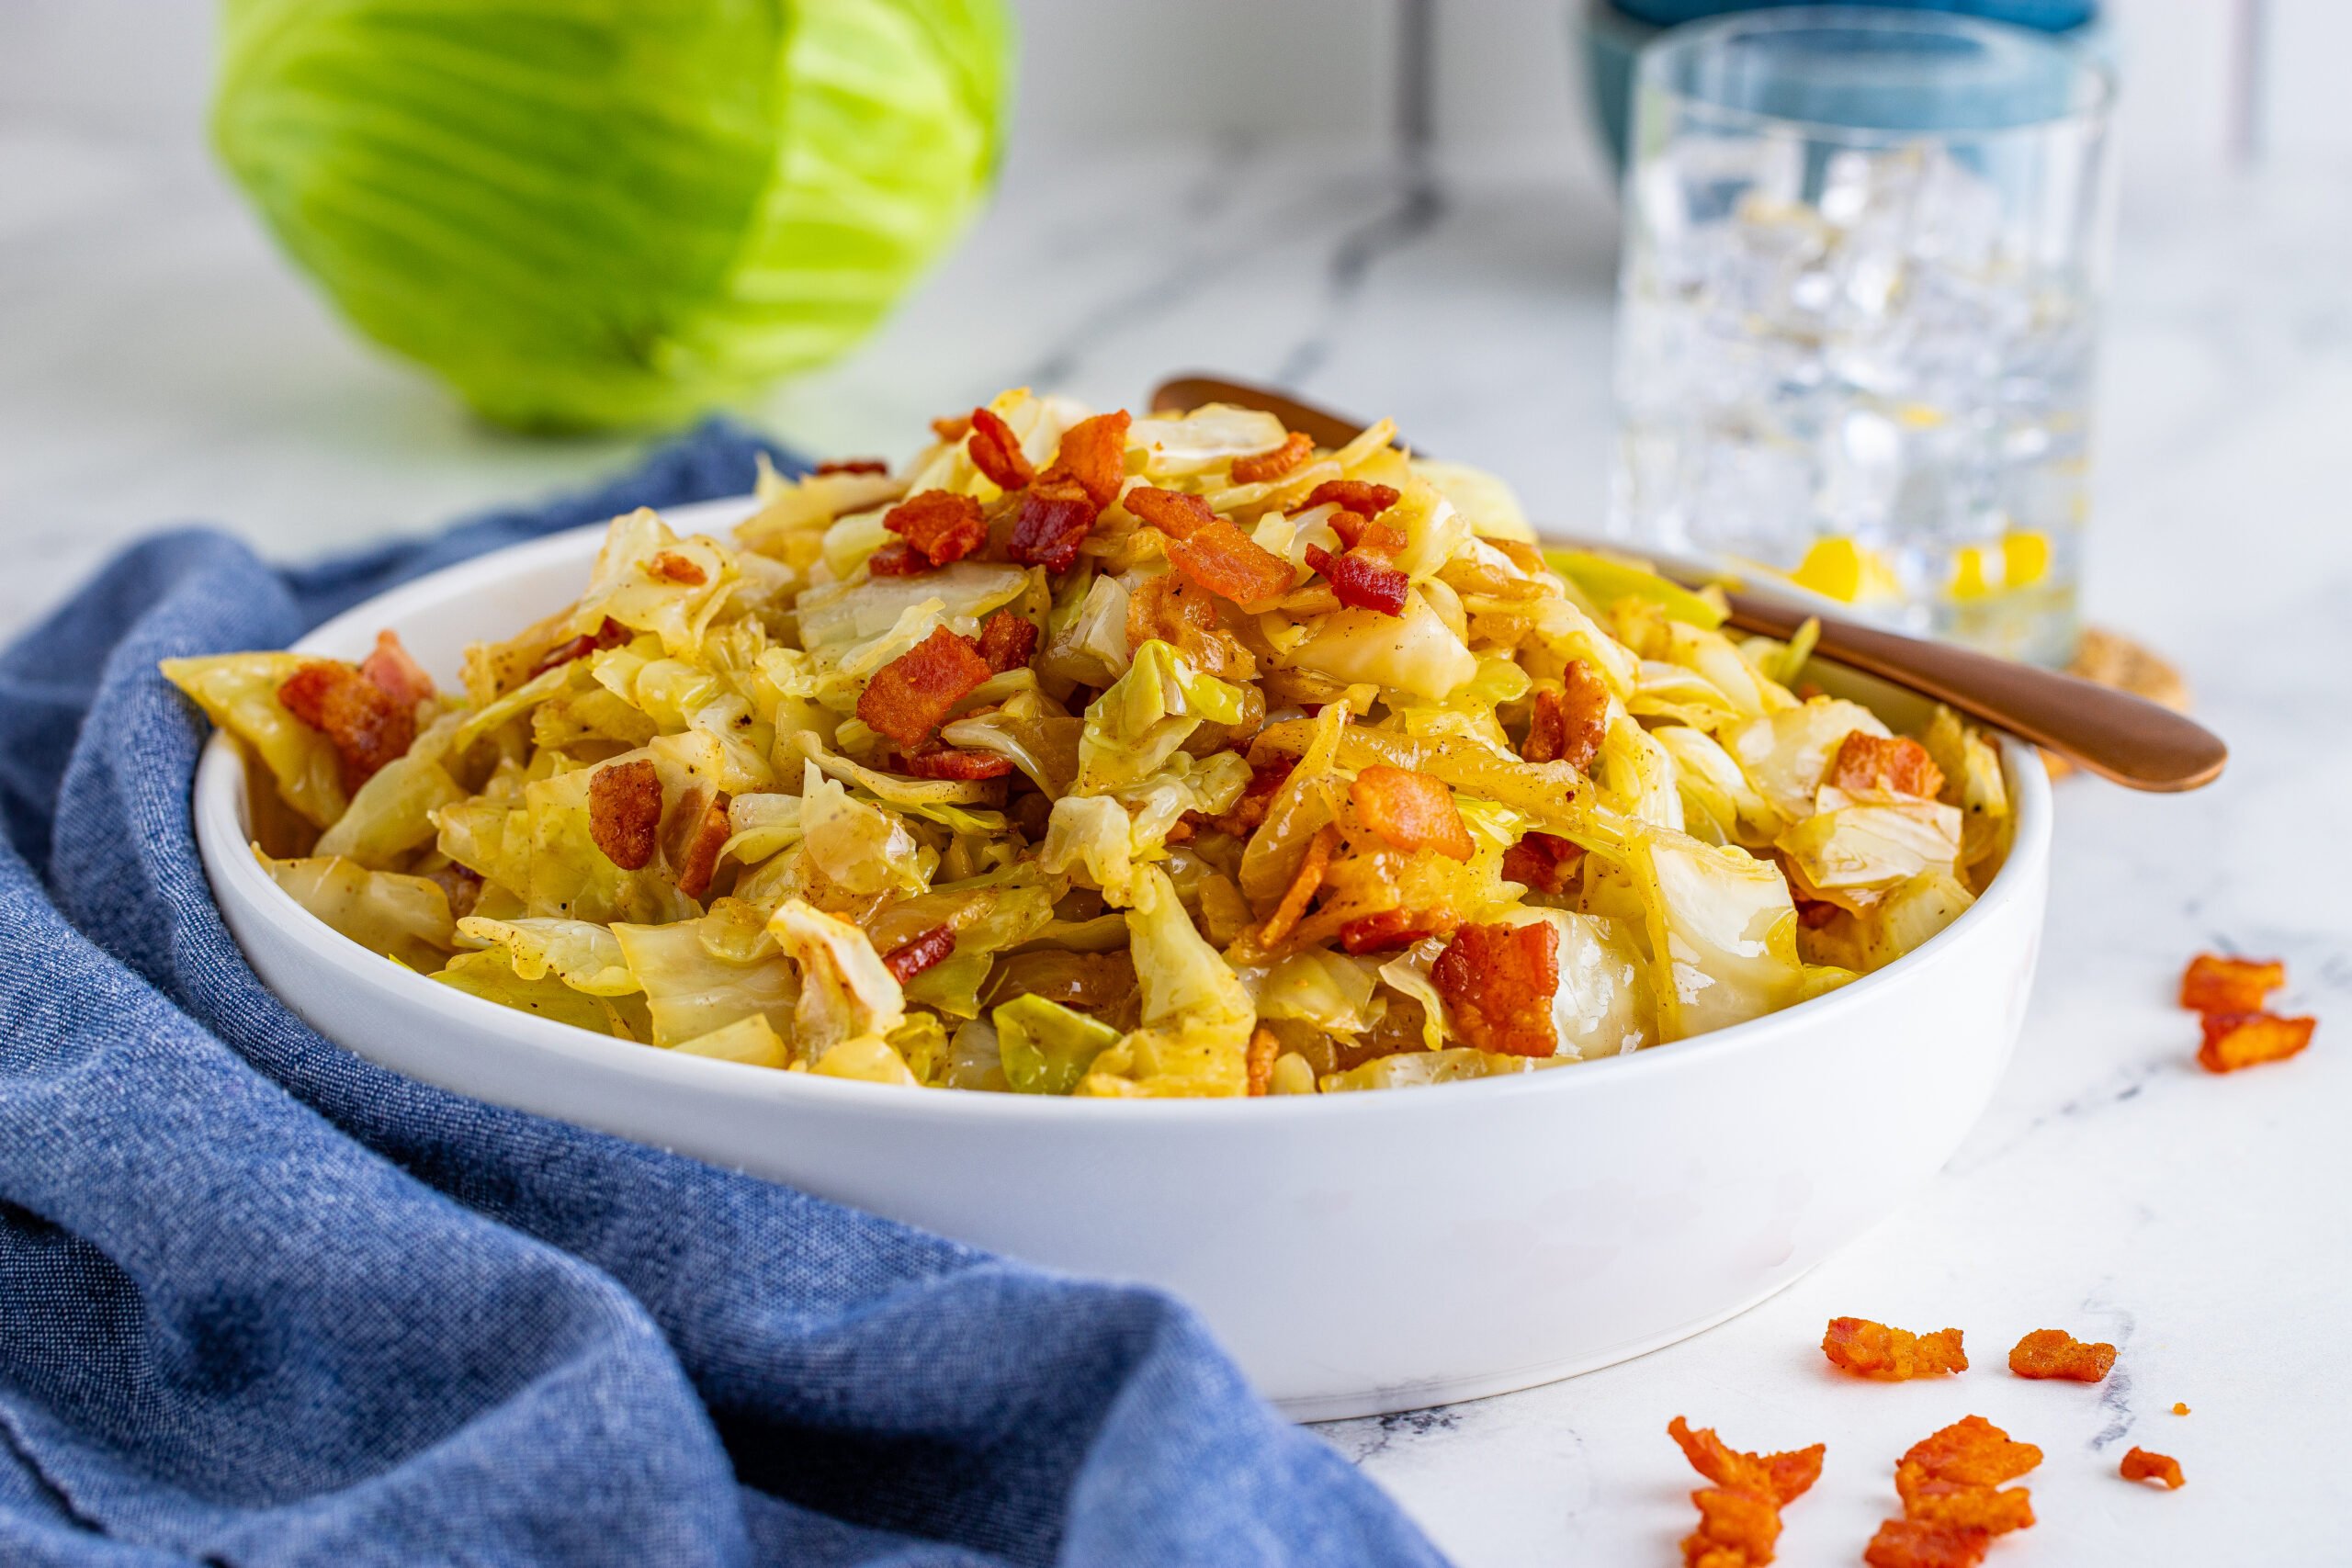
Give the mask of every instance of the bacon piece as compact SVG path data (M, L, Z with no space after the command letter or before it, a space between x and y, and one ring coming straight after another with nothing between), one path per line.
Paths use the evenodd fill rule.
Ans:
M300 666L277 689L278 700L297 719L326 736L338 754L342 781L346 791L355 791L379 770L405 752L415 738L414 704L399 702L351 664L322 660Z
M2155 1480L2168 1489L2177 1489L2186 1483L2179 1462L2174 1458L2134 1446L2127 1451L2120 1463L2120 1475L2127 1481Z
M1937 798L1944 784L1943 773L1922 744L1906 737L1880 738L1857 729L1844 736L1824 782L1844 791L1886 790L1928 799Z
M1201 528L1216 522L1217 514L1202 497L1190 493L1140 486L1126 492L1123 503L1134 516L1176 539L1186 538Z
M1044 565L1051 573L1068 570L1075 562L1082 543L1098 520L1100 509L1075 479L1061 479L1047 482L1041 480L1025 494L1007 545L1007 555L1021 565Z
M1254 1032L1245 1055L1247 1094L1250 1097L1263 1097L1269 1092L1273 1064L1280 1052L1280 1040L1271 1030L1261 1027Z
M885 460L877 458L849 458L825 460L817 464L811 472L816 476L841 475L881 475L889 473L889 464Z
M1336 828L1328 824L1309 840L1304 858L1275 909L1262 921L1258 933L1259 946L1272 951L1288 939L1319 888L1340 835Z
M939 416L929 422L937 440L945 445L962 441L972 430L972 422L969 416Z
M1074 479L1099 510L1116 499L1123 482L1125 442L1131 421L1126 411L1115 411L1081 420L1066 430L1058 445L1055 464L1045 472L1046 479Z
M1581 846L1564 837L1542 832L1529 832L1505 852L1501 868L1504 878L1521 883L1532 892L1558 895L1565 892L1568 879L1576 873L1585 852Z
M986 407L976 407L969 416L970 427L967 449L976 468L1001 489L1009 491L1025 489L1035 478L1035 469L1024 455L1019 439L1001 417Z
M1830 1362L1850 1373L1877 1381L1903 1381L1965 1371L1968 1365L1960 1329L1949 1328L1922 1336L1853 1316L1830 1319L1821 1347Z
M2201 953L2193 958L2180 979L2179 1005L2185 1009L2203 1012L2249 1013L2262 1011L2269 993L2286 985L2284 963L2275 960L2260 961Z
M2035 1522L2029 1489L2019 1487L2004 1489L1986 1484L1955 1482L1935 1476L1917 1461L1899 1461L1895 1480L1906 1518L1997 1535L2030 1527Z
M883 544L866 558L866 564L870 576L878 578L917 575L934 569L933 562L918 549L903 539L895 539Z
M1278 446L1265 453L1236 459L1231 466L1231 478L1236 485L1256 484L1275 479L1299 467L1312 456L1315 446L1309 437L1298 432L1286 432L1284 441Z
M2011 1481L2037 1467L2044 1455L2036 1445L2013 1441L2002 1428L1973 1414L1919 1440L1901 1457L1904 1462L1918 1464L1927 1474L1950 1483L1994 1486Z
M589 780L590 836L594 844L616 866L627 871L639 871L650 863L656 847L663 804L662 784L653 761L640 759L600 767Z
M977 649L994 672L1001 673L1025 667L1033 656L1040 636L1035 623L1011 610L998 610L983 624Z
M1563 689L1540 688L1534 695L1530 733L1521 749L1522 757L1532 762L1568 761L1581 771L1589 768L1605 739L1610 694L1607 684L1583 660L1571 660L1563 672Z
M1289 591L1294 572L1288 561L1260 546L1227 519L1218 518L1185 538L1170 542L1167 554L1177 570L1198 586L1242 604L1264 602Z
M1547 920L1521 925L1469 925L1461 927L1431 967L1430 981L1451 1009L1457 1032L1464 1043L1486 1051L1533 1057L1555 1055L1559 1043L1552 1018L1552 1005L1559 982L1559 929Z
M923 972L952 955L957 942L953 928L943 924L925 931L893 949L883 957L883 963L896 980L903 986Z
M556 667L628 642L636 635L628 628L608 616L604 618L595 633L579 636L552 649L535 665L531 673L534 677Z
M698 818L677 859L677 885L680 892L692 898L700 899L708 889L717 870L719 852L730 834L729 809L730 795L722 791L716 793Z
M1361 823L1393 847L1409 852L1428 850L1458 862L1469 861L1476 850L1449 787L1430 774L1374 763L1362 769L1350 786L1349 796Z
M2013 1374L2030 1379L2059 1379L2097 1383L2108 1375L2117 1357L2116 1346L2102 1342L2082 1342L2061 1329L2041 1329L2028 1334L2012 1348L2007 1359Z
M1336 504L1347 512L1365 519L1373 518L1395 505L1400 498L1400 491L1391 486L1363 480L1338 479L1321 482L1309 493L1300 510L1307 510L1326 504Z
M1793 899L1800 925L1807 930L1819 930L1832 922L1840 911L1840 907L1833 903L1795 896Z
M976 750L943 749L904 757L902 772L913 777L942 780L981 781L1009 776L1014 770L1014 762L1001 754Z
M1398 908L1357 918L1342 924L1338 934L1344 950L1353 955L1401 950L1411 946L1430 936L1451 936L1460 923L1450 912Z
M857 716L877 732L898 742L902 750L912 752L931 736L956 703L992 673L972 641L941 625L922 642L874 672L855 705Z
M1385 521L1368 520L1348 513L1337 513L1330 517L1329 525L1347 549L1377 556L1390 562L1407 546L1408 538L1401 529Z
M1220 622L1213 599L1179 572L1167 572L1143 578L1129 589L1126 631L1130 652L1150 640L1163 640L1198 660L1211 634L1219 630Z
M662 551L649 558L644 566L648 575L657 580L689 586L701 586L707 582L708 577L705 569L688 557L674 551Z
M1862 1552L1866 1568L1974 1568L1984 1560L1992 1538L1985 1532L1905 1518L1885 1520Z
M1730 1450L1712 1428L1690 1428L1684 1417L1677 1416L1667 1429L1695 1470L1718 1486L1755 1492L1770 1496L1780 1505L1786 1505L1810 1489L1820 1474L1826 1446L1817 1443L1803 1450L1763 1455Z
M360 675L395 702L412 709L419 703L431 699L436 691L430 675L409 655L395 632L388 629L379 632L372 652L358 665Z
M1769 1497L1742 1489L1707 1488L1690 1494L1701 1516L1698 1529L1680 1543L1686 1568L1749 1568L1771 1562L1781 1526L1778 1508Z
M2296 1055L2309 1045L2315 1029L2314 1017L2282 1017L2258 1011L2233 1013L2207 1013L2200 1015L2203 1040L2198 1054L2199 1064L2212 1073L2225 1073Z
M1253 764L1252 778L1229 810L1214 819L1215 827L1237 838L1247 838L1264 820L1276 794L1296 766L1296 758L1277 755L1262 764Z
M931 566L943 566L966 558L987 540L987 526L979 502L973 497L942 490L924 491L890 508L883 516L883 527L898 535Z
M1341 604L1401 617L1407 602L1410 581L1408 574L1372 554L1351 549L1336 557L1319 547L1308 546L1305 553L1307 565L1323 575Z

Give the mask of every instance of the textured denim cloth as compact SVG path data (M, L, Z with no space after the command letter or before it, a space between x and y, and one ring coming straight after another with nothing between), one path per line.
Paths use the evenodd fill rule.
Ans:
M604 491L294 571L273 568L220 532L181 530L135 547L0 660L0 1550L2 1564L296 1563L1374 1564L1440 1561L1389 1502L1328 1448L1260 1403L1185 1307L1150 1291L1052 1277L749 1178L429 1088L373 1066L314 1035L257 984L218 918L192 840L187 795L203 723L154 671L163 656L280 647L321 619L419 571L641 502L675 503L748 490L755 442L720 425L707 428Z

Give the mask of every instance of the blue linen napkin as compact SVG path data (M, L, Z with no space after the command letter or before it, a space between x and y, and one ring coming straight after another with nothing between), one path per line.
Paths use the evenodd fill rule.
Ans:
M748 491L756 440L725 424L707 426L606 490L301 569L274 569L218 531L165 533L130 550L0 658L0 1563L51 1565L508 1564L1435 1564L1442 1560L1386 1499L1323 1443L1260 1403L1186 1307L1153 1291L1057 1277L701 1163L440 1091L379 1068L321 1039L258 985L217 915L193 844L187 795L203 724L154 671L161 657L284 645L320 620L400 581L476 553L644 503L671 504Z

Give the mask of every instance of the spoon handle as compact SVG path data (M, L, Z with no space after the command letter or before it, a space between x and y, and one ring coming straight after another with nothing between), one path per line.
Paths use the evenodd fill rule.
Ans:
M2228 759L2222 739L2193 720L2151 702L2088 681L1977 652L1953 644L1917 638L1843 619L1815 616L1821 623L1815 654L1904 686L2031 742L2101 777L2137 790L2169 793L2197 789L2218 778ZM1340 446L1363 428L1360 423L1277 392L1216 378L1192 376L1167 380L1152 395L1153 411L1172 413L1215 401L1261 410L1325 446ZM1803 607L1765 596L1729 592L1730 625L1785 639L1813 613Z

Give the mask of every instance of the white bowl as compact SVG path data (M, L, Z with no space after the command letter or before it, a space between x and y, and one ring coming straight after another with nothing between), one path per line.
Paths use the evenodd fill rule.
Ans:
M1199 1308L1262 1392L1301 1420L1391 1412L1518 1389L1621 1361L1709 1327L1772 1294L1892 1211L1950 1156L1985 1104L2021 1027L2043 919L2052 827L2047 779L2034 752L2007 744L2018 832L2007 863L1971 910L1917 952L1830 995L1748 1023L1625 1057L1443 1088L1250 1100L1130 1102L913 1090L789 1074L618 1042L481 1001L393 965L331 931L277 887L249 852L241 758L216 737L196 775L194 819L205 863L226 921L262 979L319 1032L370 1060L453 1090L679 1151L1039 1264L1170 1288ZM602 531L586 528L493 554L417 581L332 620L297 646L356 660L389 625L437 676L454 674L463 644L526 624L577 597ZM1919 706L1891 689L1816 668L1816 676L1910 724ZM678 510L681 529L723 527L749 509L741 501Z

